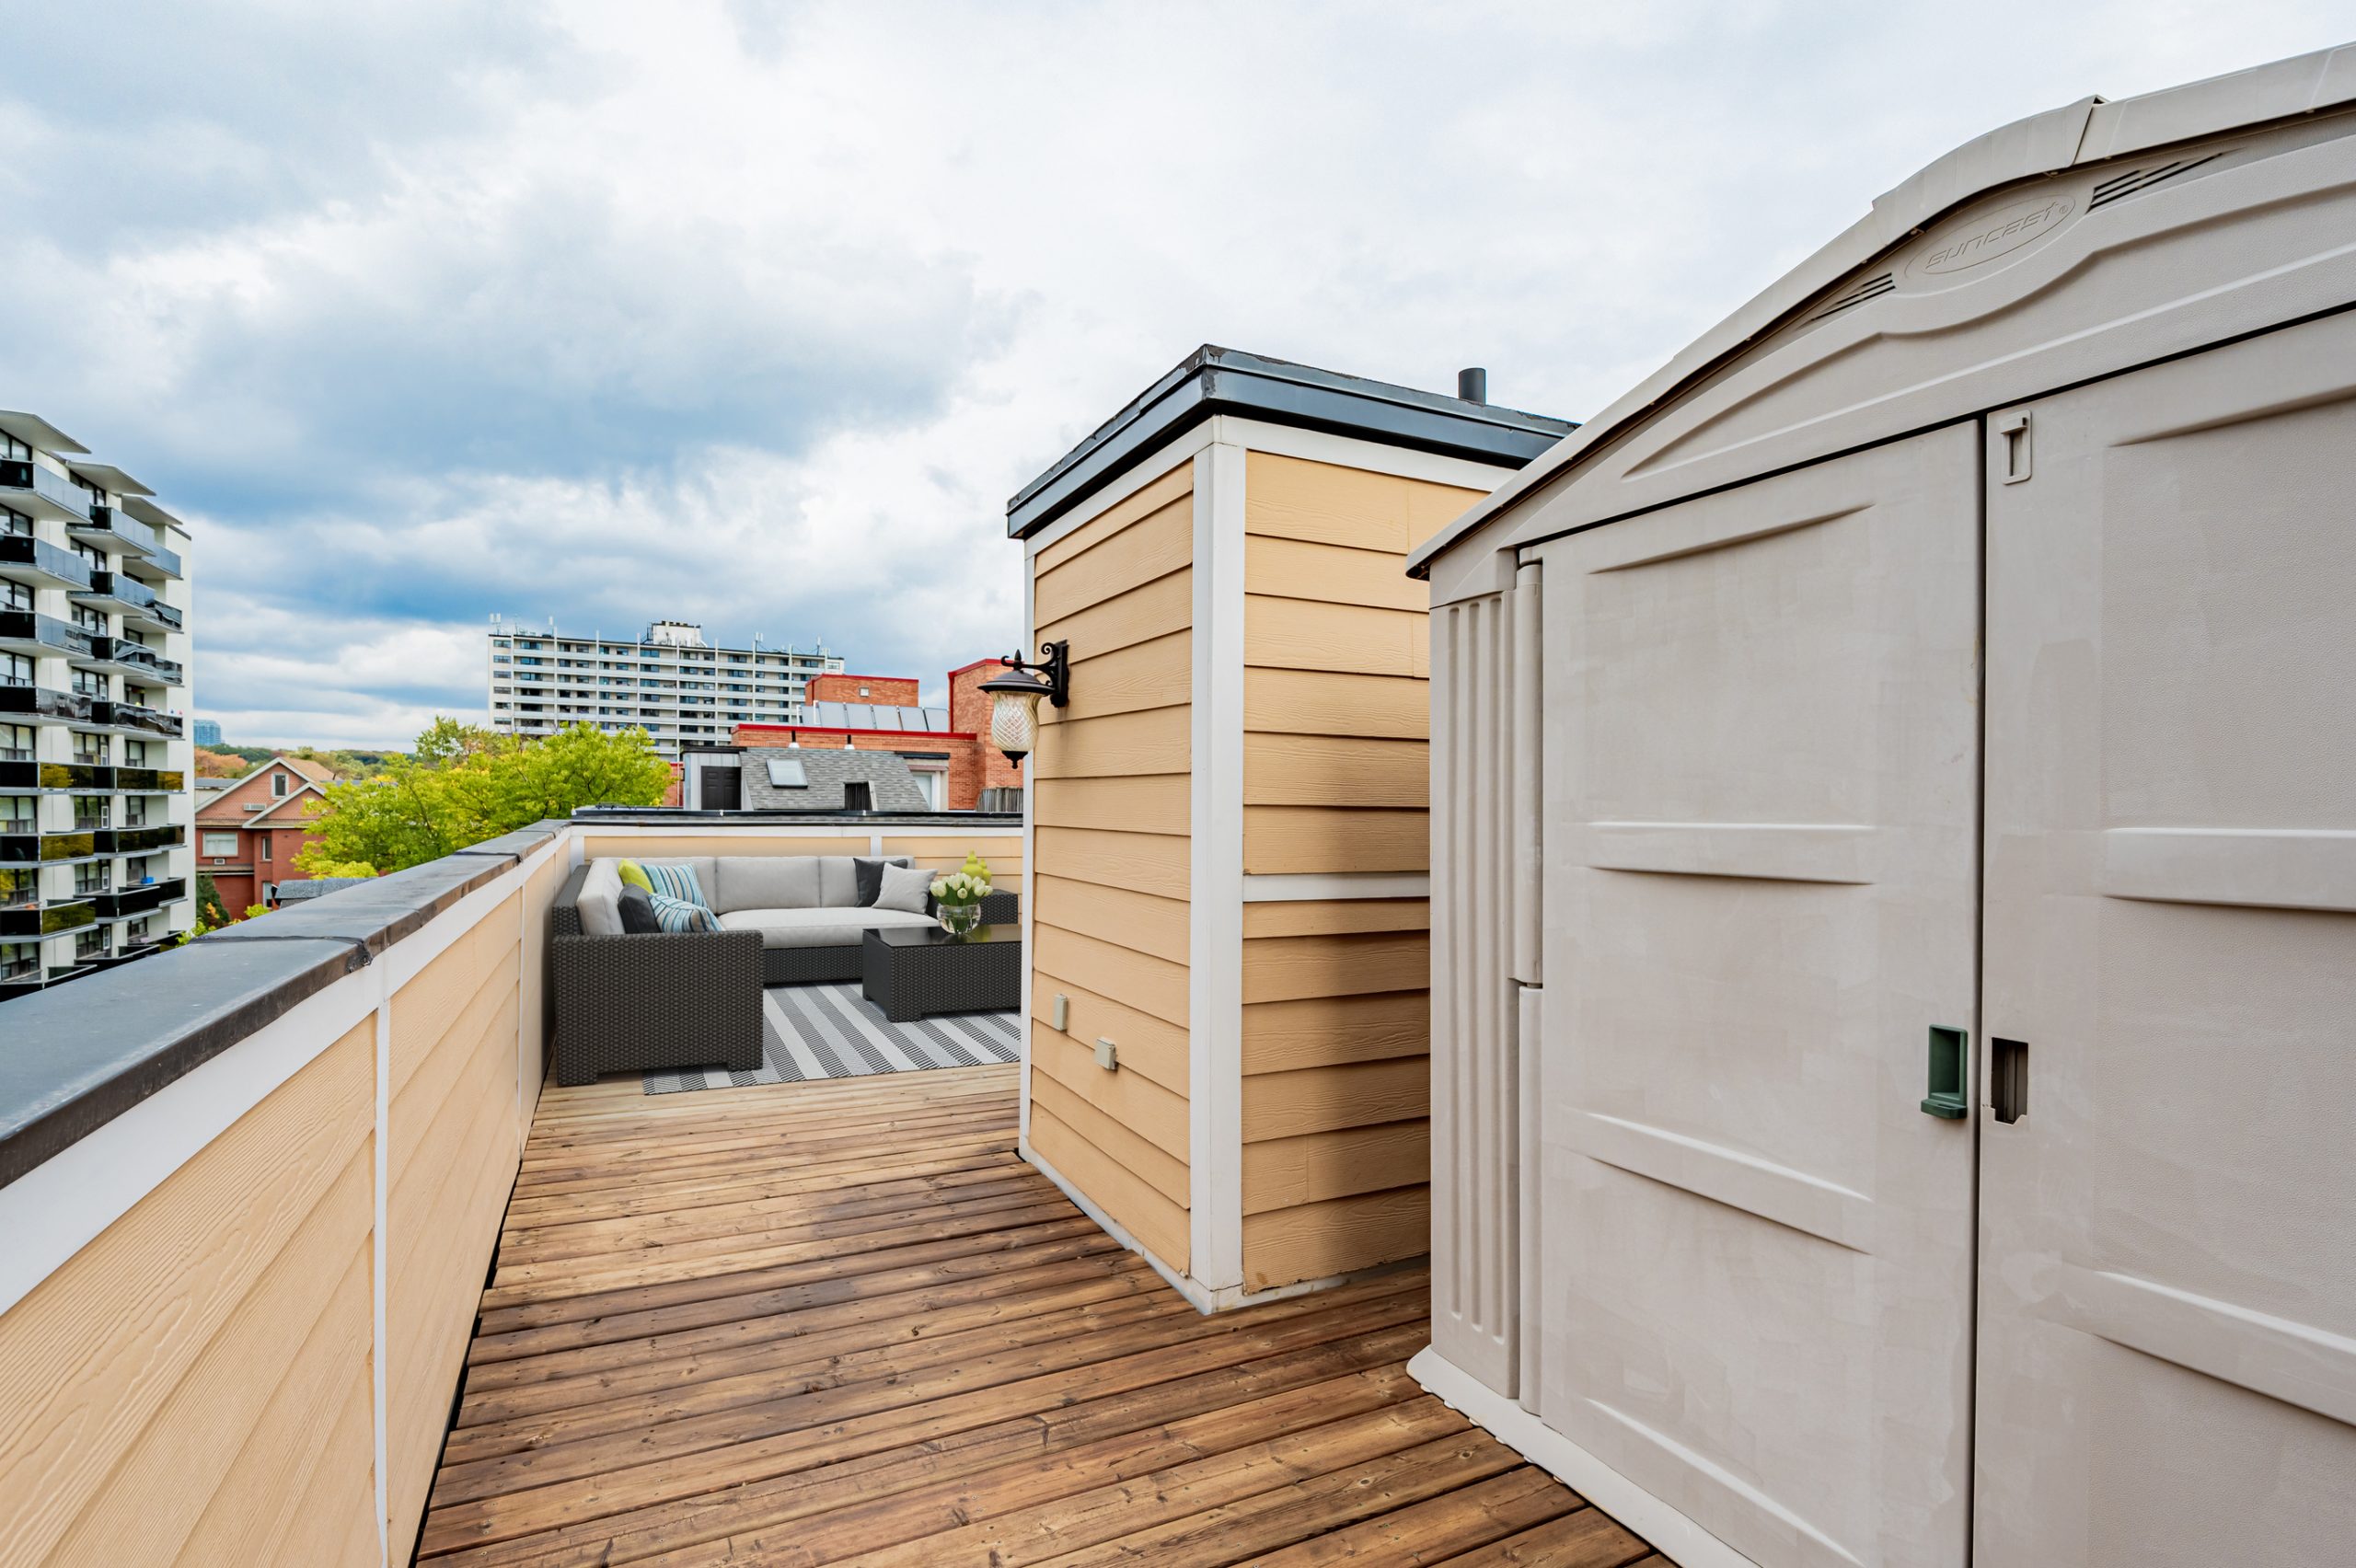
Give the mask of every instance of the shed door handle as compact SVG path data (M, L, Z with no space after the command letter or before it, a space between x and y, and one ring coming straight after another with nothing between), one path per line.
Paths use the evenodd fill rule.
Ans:
M1927 1092L1919 1108L1925 1113L1944 1119L1963 1119L1968 1113L1968 1032L1958 1029L1932 1025L1929 1030Z

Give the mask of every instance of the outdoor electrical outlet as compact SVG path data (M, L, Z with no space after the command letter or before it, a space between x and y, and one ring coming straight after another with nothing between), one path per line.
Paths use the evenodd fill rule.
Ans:
M1063 994L1057 994L1053 1000L1051 1012L1052 1027L1058 1032L1068 1032L1068 997Z
M1117 1066L1117 1050L1114 1043L1108 1039L1099 1038L1095 1044L1095 1059L1098 1066L1105 1070L1114 1070Z

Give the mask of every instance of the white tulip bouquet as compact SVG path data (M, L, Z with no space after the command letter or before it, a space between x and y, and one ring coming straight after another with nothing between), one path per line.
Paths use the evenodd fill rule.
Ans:
M953 937L964 937L979 925L981 901L994 891L987 868L977 853L970 853L961 869L936 878L930 886L941 926Z

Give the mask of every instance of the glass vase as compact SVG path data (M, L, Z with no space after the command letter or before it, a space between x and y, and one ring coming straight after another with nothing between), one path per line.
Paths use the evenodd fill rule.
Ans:
M937 905L937 918L942 929L952 938L963 938L971 934L981 923L981 904L977 901L964 904L941 903Z

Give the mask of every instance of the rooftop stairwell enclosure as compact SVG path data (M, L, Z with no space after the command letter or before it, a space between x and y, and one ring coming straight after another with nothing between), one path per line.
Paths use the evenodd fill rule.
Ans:
M1032 641L1070 643L1070 705L1046 710L1031 767L1028 1041L1022 1109L1025 1155L1207 1311L1305 1289L1426 1252L1430 1244L1427 639L1425 588L1403 575L1406 555L1569 427L1553 421L1217 350L1203 350L1014 501L1010 519L1023 543Z

